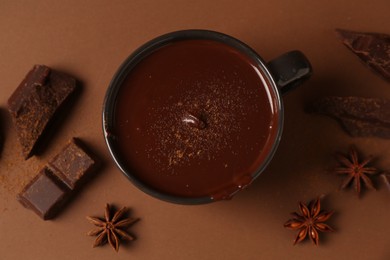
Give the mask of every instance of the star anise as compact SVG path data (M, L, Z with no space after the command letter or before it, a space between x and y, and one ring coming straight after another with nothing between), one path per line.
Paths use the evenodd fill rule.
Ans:
M377 173L377 169L373 167L366 166L371 162L373 158L371 157L361 161L359 161L358 153L355 147L351 145L348 156L341 154L336 155L339 162L340 166L334 169L335 173L342 175L347 175L346 179L343 182L340 188L343 189L347 187L353 180L354 182L355 190L359 196L361 189L361 179L367 187L371 189L375 189L375 188L371 180L367 175L373 175Z
M331 227L324 223L327 220L331 217L334 211L327 212L325 211L321 211L321 205L320 198L318 198L310 202L308 206L301 202L299 204L300 214L296 212L290 213L295 217L287 221L284 225L284 227L295 230L300 229L294 241L294 245L304 240L307 235L316 246L319 242L319 232L329 232L334 231Z
M115 251L119 250L120 239L127 240L134 240L134 237L129 234L124 229L129 226L138 220L133 218L125 218L121 220L121 218L127 210L127 208L123 207L116 212L111 218L111 212L110 205L106 204L105 210L105 214L104 221L100 218L88 216L86 217L88 221L98 227L88 232L87 235L92 236L97 236L93 247L102 246L108 242Z

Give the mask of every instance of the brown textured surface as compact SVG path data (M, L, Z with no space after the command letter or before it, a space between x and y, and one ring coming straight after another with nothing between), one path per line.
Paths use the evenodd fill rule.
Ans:
M378 157L375 166L390 169L390 141L376 138L352 138L342 131L334 120L305 113L304 106L324 95L390 98L389 84L366 68L341 44L334 31L336 27L357 31L390 33L389 0L379 0L374 3L363 1L302 1L275 0L217 1L70 1L1 1L0 6L0 79L0 107L5 108L7 100L33 64L44 64L73 75L83 82L84 90L71 113L53 137L51 144L40 156L24 161L20 154L20 148L9 117L3 117L5 141L0 162L0 259L160 259L390 259L390 245L388 237L390 213L390 194L379 181L377 191L365 191L359 200L353 190L337 191L341 180L325 171L334 164L333 152L346 150L350 143L356 143L364 154ZM109 81L121 62L140 45L156 36L170 31L189 28L205 28L221 31L239 38L249 44L268 60L292 49L299 49L307 55L314 68L313 77L302 86L285 96L285 121L283 137L279 148L267 170L247 189L230 201L194 207L174 205L159 201L144 194L127 181L111 161L102 136L101 117L102 102ZM39 171L64 145L72 136L78 136L101 155L107 164L104 169L54 221L44 222L22 207L15 199L23 184ZM138 238L132 244L123 246L117 255L110 247L92 248L93 238L85 236L92 226L85 219L85 215L99 215L106 202L131 207L132 215L142 218L130 231ZM316 247L307 242L292 247L295 234L282 226L297 206L297 201L309 201L322 193L330 194L322 200L324 209L337 211L328 222L337 232L320 234L321 245Z
M75 79L58 71L52 70L48 67L43 65L35 65L29 72L12 94L8 101L8 108L14 123L15 127L22 150L23 156L27 159L36 153L36 151L39 147L39 141L44 138L44 134L48 129L53 117L63 105L64 106L69 96L73 93L76 88L76 83Z

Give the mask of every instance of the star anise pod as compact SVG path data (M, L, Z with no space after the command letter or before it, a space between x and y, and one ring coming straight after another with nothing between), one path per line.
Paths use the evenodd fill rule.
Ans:
M361 161L359 160L358 153L355 147L351 145L348 155L338 154L337 159L339 162L339 167L334 169L335 173L342 175L347 175L340 188L343 189L347 187L353 180L356 192L359 196L361 189L361 179L367 187L371 189L375 189L375 188L371 180L367 175L373 175L377 173L377 169L373 167L368 167L368 165L372 160L374 158L370 157Z
M295 212L291 213L294 218L287 221L284 225L284 227L295 230L298 229L299 231L294 241L294 245L304 240L307 235L316 246L319 242L319 232L330 232L334 231L331 227L324 223L327 220L331 217L334 211L327 212L325 211L321 211L321 205L320 198L316 198L318 199L312 201L307 205L301 202L299 204L300 213Z
M125 218L120 220L123 216L127 209L126 207L123 207L116 212L111 218L111 212L110 205L106 203L104 220L100 218L88 216L86 217L89 222L98 227L88 232L87 235L92 236L97 236L93 247L102 246L108 242L115 251L119 250L120 239L125 240L134 240L134 237L129 234L124 229L129 226L138 220L133 218Z

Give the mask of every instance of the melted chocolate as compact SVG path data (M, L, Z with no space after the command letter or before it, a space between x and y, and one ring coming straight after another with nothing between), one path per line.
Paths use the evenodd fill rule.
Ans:
M115 111L115 120L113 132L117 141L116 147L128 171L144 183L156 190L172 195L184 197L197 197L210 196L216 199L227 198L233 193L249 184L253 180L253 175L264 161L271 149L276 137L278 117L273 93L264 85L266 81L253 61L233 48L225 44L208 40L184 40L173 42L158 49L138 63L123 82L118 94Z

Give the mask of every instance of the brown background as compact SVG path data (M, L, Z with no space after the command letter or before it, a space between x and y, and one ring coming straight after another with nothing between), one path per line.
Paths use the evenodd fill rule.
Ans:
M5 140L0 159L0 259L148 259L390 259L390 194L380 182L376 182L379 191L366 191L359 200L353 190L337 191L342 178L326 173L326 169L334 165L332 154L338 150L344 151L353 142L366 154L377 155L376 165L384 169L390 168L390 141L373 138L351 138L332 120L325 117L309 115L304 112L304 106L317 97L325 95L352 95L390 98L390 85L364 67L337 39L333 29L339 28L390 33L390 1L286 1L211 1L207 0L195 1L4 1L0 2L0 124ZM239 38L255 48L267 61L290 49L300 49L308 56L314 68L314 74L311 80L285 97L285 130L280 146L269 168L247 189L230 201L200 206L181 206L159 201L146 195L134 187L120 172L111 160L102 135L101 122L102 101L111 77L124 59L141 44L163 33L186 28L199 28L217 30ZM6 101L33 64L45 64L74 75L84 83L84 90L73 108L43 154L24 161L6 109ZM73 135L82 138L98 153L105 163L104 169L55 220L44 222L16 201L15 196L25 182L39 170ZM94 239L84 234L93 227L85 219L86 215L102 215L105 202L132 208L131 215L142 219L129 230L139 239L130 245L121 248L118 254L108 247L91 249ZM296 209L297 200L307 201L323 193L329 195L325 198L324 207L338 211L329 222L338 232L321 234L320 247L315 247L308 241L295 247L291 244L296 233L283 228L283 224Z

